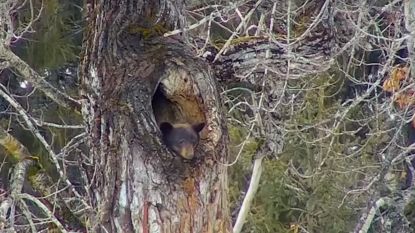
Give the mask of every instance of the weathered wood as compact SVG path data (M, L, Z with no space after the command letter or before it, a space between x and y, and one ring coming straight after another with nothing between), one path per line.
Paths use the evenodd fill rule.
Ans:
M91 6L91 10L85 44L81 73L84 100L83 107L89 138L90 151L95 165L89 170L93 192L91 197L97 209L93 221L94 231L123 232L230 232L228 204L226 195L227 181L226 167L219 164L226 162L228 137L222 114L221 103L213 74L204 62L195 58L186 45L173 38L163 39L140 40L140 34L129 33L123 21L119 17L129 21L130 25L144 16L126 9L135 4L143 8L148 6L139 5L137 1L128 5L123 1L113 1L109 3L105 2ZM155 121L151 104L153 94L161 81L169 97L186 110L196 105L204 114L207 126L197 149L196 159L188 163L170 152L161 141L160 132ZM116 22L123 22L123 26L119 26Z

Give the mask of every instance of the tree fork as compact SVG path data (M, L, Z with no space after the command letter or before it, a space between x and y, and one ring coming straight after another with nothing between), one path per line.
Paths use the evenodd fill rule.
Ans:
M90 152L94 167L89 168L89 175L91 187L91 201L97 210L90 216L95 232L230 232L230 222L226 192L227 186L226 166L219 165L226 162L228 137L216 83L210 68L202 61L195 58L193 52L177 38L155 38L140 41L140 35L129 32L123 26L115 28L117 15L123 13L124 1L120 1L116 8L109 7L112 3L97 3L89 18L83 57L80 72L83 99L83 111L89 135ZM186 161L170 152L163 144L159 128L155 122L151 102L155 91L161 86L171 100L196 120L202 119L207 125L203 131L195 159L191 161ZM135 15L128 18L137 20L141 17ZM105 20L97 19L104 16Z

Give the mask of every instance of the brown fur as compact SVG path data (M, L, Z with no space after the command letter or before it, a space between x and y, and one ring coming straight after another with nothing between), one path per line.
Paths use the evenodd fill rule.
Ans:
M162 133L164 143L173 151L180 156L186 159L192 159L194 156L194 151L199 141L200 137L199 133L204 127L206 123L199 123L205 120L199 116L202 116L196 103L187 99L182 99L177 96L174 100L167 98L165 93L163 90L163 86L161 83L155 93L152 100L152 106L155 119Z
M193 125L187 124L171 124L167 122L163 122L160 126L160 129L163 135L163 140L166 145L173 151L177 154L186 159L192 159L194 156L194 151L199 141L199 132L204 128L205 124L203 123Z

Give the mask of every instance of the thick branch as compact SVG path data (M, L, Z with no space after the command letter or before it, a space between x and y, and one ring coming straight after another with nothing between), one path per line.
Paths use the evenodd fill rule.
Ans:
M289 78L298 78L309 74L321 72L328 69L333 61L330 57L332 53L331 40L329 34L324 33L316 34L314 38L297 44L289 45L277 42L270 42L269 38L251 38L248 42L242 43L231 48L222 58L220 62L216 65L218 73L222 79L237 79L232 81L247 80L256 83L261 80L251 80L255 75L252 74L264 73L265 69L268 69L270 73L279 77L285 77L289 71ZM286 61L290 61L288 67ZM288 53L289 49L293 52Z
M258 188L262 171L262 163L263 157L262 157L255 159L251 178L250 184L247 192L244 199L235 224L233 228L233 233L240 233L245 222L247 216L249 212L252 201L254 198Z

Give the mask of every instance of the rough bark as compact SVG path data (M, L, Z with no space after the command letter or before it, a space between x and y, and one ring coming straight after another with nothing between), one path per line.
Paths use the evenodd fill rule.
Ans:
M89 135L90 150L94 166L89 169L92 194L91 199L97 210L90 216L97 216L91 221L96 232L229 232L230 226L226 192L227 182L226 167L219 165L225 162L227 153L227 131L224 125L220 101L213 75L206 64L195 58L185 45L174 39L158 39L140 40L140 33L134 33L135 29L150 29L157 22L164 22L163 26L179 25L180 15L177 6L167 1L159 1L165 11L159 13L160 6L152 6L151 3L136 1L103 1L89 4L88 29L84 44L84 54L81 66L81 80L83 87L83 110ZM161 141L160 132L154 118L151 102L154 92L162 81L168 96L185 110L194 110L201 119L205 119L206 126L194 160L186 161L171 153Z

